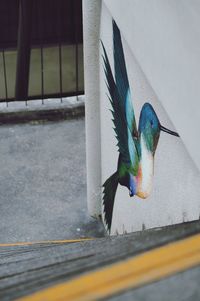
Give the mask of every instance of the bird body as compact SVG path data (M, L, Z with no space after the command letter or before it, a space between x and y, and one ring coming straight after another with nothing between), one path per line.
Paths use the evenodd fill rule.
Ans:
M112 108L111 112L113 117L114 130L116 135L117 143L119 154L117 167L117 171L105 181L103 185L104 189L103 194L103 210L104 220L108 230L110 232L111 227L114 203L117 188L119 184L128 188L130 197L136 195L144 200L151 194L154 170L154 158L160 135L160 130L175 136L179 136L178 134L162 126L151 104L146 102L141 109L138 128L137 129L130 89L128 79L120 32L114 20L113 23L113 46L115 77L113 75L104 45L102 42L103 53L104 69L106 78L106 82L109 93L108 95Z
M137 184L137 190L136 195L141 198L145 199L146 198L150 195L152 188L153 179L154 167L154 159L152 153L147 149L143 135L144 134L141 134L140 139L141 152L141 156L138 170L138 174L136 178Z

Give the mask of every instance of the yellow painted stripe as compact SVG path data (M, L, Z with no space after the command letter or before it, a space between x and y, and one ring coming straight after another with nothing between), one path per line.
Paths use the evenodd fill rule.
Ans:
M71 243L75 243L85 241L93 240L93 238L79 238L81 239L77 239L61 240L50 240L42 241L28 242L24 242L8 243L0 243L0 247L6 247L25 246L41 244L60 244Z
M196 235L191 237L147 252L142 254L97 270L73 279L67 282L54 286L21 299L21 301L77 301L96 300L100 298L104 298L131 288L133 288L152 282L185 270L194 266L200 264L200 235Z

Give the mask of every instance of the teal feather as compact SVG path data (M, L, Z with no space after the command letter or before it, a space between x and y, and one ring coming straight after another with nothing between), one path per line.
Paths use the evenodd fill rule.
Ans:
M117 172L107 179L103 186L104 188L103 192L104 196L103 197L104 213L104 217L106 221L108 229L109 233L110 232L112 220L113 210L115 196L118 184L118 174Z
M126 68L124 53L121 39L121 35L118 26L117 26L115 21L113 19L113 45L114 61L115 75L116 83L120 97L119 102L120 100L122 101L121 106L123 110L126 115L127 123L128 121L128 126L131 132L132 136L138 137L138 133L136 123L134 111L132 103L129 85L128 77L127 73ZM126 103L124 103L125 101L126 99Z
M117 135L118 145L118 151L122 154L123 160L127 165L131 165L131 162L128 145L128 141L127 124L126 120L125 115L121 113L122 109L121 110L120 104L123 101L119 102L120 97L117 86L116 85L108 59L103 43L102 42L102 46L104 54L103 57L105 74L106 78L106 83L108 88L109 94L109 99L112 106L112 113L114 126L116 135Z

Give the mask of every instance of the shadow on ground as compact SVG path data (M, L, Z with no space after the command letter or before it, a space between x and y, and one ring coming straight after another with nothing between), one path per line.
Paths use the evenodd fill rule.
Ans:
M84 119L78 119L69 121L39 124L29 124L5 126L0 126L0 159L1 163L0 176L0 206L1 210L0 217L0 242L31 241L39 240L62 239L93 236L98 237L104 235L102 223L88 216L86 201L86 178L85 155L85 134Z

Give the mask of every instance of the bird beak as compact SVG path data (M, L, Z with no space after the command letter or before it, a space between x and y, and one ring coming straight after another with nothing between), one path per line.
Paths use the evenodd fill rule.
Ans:
M167 133L171 135L173 135L177 137L180 137L178 133L170 130L161 125L160 126L160 130Z

